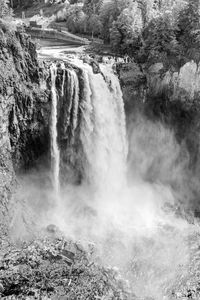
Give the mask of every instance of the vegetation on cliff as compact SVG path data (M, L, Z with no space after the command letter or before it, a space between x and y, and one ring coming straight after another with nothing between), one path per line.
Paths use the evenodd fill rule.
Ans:
M105 43L110 43L113 50L120 54L127 54L140 62L152 61L165 61L173 60L180 65L191 59L199 61L200 28L199 1L195 0L188 1L184 0L165 1L147 0L127 1L117 0L104 1L100 0L88 0L86 1L72 1L58 17L62 22L64 19L69 30L75 33L84 33L97 36L103 39Z
M124 300L128 300L130 296L126 282L120 278L118 271L110 268L105 268L96 262L93 254L94 248L91 244L86 252L80 245L61 237L53 237L39 238L29 242L25 242L18 246L14 245L7 245L6 249L2 249L2 254L0 260L0 295L1 299L31 299L56 300L96 299L109 300L107 299ZM131 299L136 299L133 294Z
M104 43L109 44L114 52L121 55L128 55L134 58L137 62L141 63L162 61L163 63L172 62L178 67L192 59L199 62L200 30L199 0L175 0L171 1L143 0L137 0L133 1L127 0L110 0L106 1L100 0L72 0L70 1L45 1L45 5L52 9L52 13L54 13L53 5L59 7L55 15L57 22L64 22L69 31L80 34L84 34L103 39ZM38 2L30 0L25 2L21 1L13 1L13 7L21 6L24 9Z

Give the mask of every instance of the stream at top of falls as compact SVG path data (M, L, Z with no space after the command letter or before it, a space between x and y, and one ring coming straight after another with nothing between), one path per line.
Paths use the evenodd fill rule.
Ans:
M150 297L157 300L169 300L174 299L170 293L178 281L182 280L187 276L191 255L188 243L188 237L198 232L197 228L189 223L184 219L176 216L175 212L171 209L176 201L176 196L169 184L165 184L159 180L146 180L144 174L149 174L150 166L159 169L161 176L176 176L182 180L182 166L174 166L174 162L179 155L179 147L172 132L163 125L153 123L140 116L131 126L127 126L122 93L119 81L111 65L100 65L100 72L95 75L91 66L78 59L67 59L73 67L66 67L64 62L59 66L55 62L51 66L51 91L52 99L50 136L51 134L52 188L36 188L33 183L29 182L30 190L37 194L38 200L34 205L37 215L37 222L42 226L46 226L51 223L56 225L66 236L79 241L86 247L90 243L95 243L95 259L103 265L118 268L121 275L126 279L134 293L139 297ZM81 149L75 150L82 173L82 180L80 184L74 184L61 180L60 172L65 162L62 158L63 147L59 143L59 135L58 108L60 100L67 103L65 123L74 139L78 140ZM57 68L62 69L63 75L59 89L56 84ZM168 165L173 165L173 173L165 164L166 160ZM26 190L26 198L31 197ZM70 156L75 155L74 148ZM156 159L159 159L159 166Z

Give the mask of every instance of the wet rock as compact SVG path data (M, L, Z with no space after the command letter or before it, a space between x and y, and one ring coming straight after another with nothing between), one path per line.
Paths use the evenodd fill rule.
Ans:
M91 65L93 69L93 73L96 74L101 73L101 71L99 65L96 61L91 61L90 65Z
M51 224L47 226L46 229L48 233L52 234L56 234L59 230L57 226L53 224Z
M0 281L0 293L1 295L4 291L4 287L2 283Z
M145 101L147 86L147 84L146 75L138 64L131 62L133 63L126 63L128 64L121 63L117 63L116 66L116 71L119 77L120 82L122 90L124 102L125 104L125 109L127 117L127 120L133 115L135 111L139 109L141 105L142 106Z
M14 171L24 168L29 168L43 154L47 151L47 147L49 136L49 132L48 128L50 107L49 96L45 89L41 88L40 81L44 81L46 75L38 64L36 49L33 43L27 35L9 31L9 35L5 30L4 39L0 46L0 54L1 58L0 67L0 74L4 74L0 78L0 158L1 162L0 167L0 175L3 179L0 183L0 227L2 222L2 228L6 228L6 220L8 216L8 205L15 188L15 175Z
M4 287L1 299L9 299L5 297L12 297L12 299L29 299L26 297L32 297L31 299L59 299L64 295L69 299L78 299L80 295L84 295L84 299L106 298L110 295L121 295L121 299L138 299L134 297L127 298L128 292L124 283L116 278L116 273L110 268L105 268L101 265L94 263L91 255L83 250L77 251L76 256L69 250L74 243L63 239L49 239L40 239L25 243L19 248L13 245L8 248L6 254L2 260L4 268L0 268L0 280ZM60 244L66 247L65 251L60 251ZM73 264L70 265L68 260L73 260Z
M84 63L90 64L92 59L87 55L86 55L82 57L81 57Z
M75 257L75 253L72 252L68 250L64 249L60 252L60 254L64 260L66 260L68 264L72 265L74 262Z

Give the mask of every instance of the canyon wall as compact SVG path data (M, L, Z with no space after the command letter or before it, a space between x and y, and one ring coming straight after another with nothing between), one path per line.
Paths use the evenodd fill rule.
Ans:
M0 156L1 160L0 171L0 217L2 229L1 233L6 232L5 224L8 220L9 200L15 191L17 184L16 173L24 172L35 165L38 160L45 157L45 161L49 164L51 101L51 80L49 68L50 62L43 63L38 61L35 46L29 36L9 30L6 25L2 23L0 32L1 36L0 53L0 101ZM192 61L185 64L179 71L172 67L167 69L160 63L154 64L147 68L144 65L140 66L136 63L122 64L116 65L123 93L127 118L127 126L136 116L138 111L154 121L159 121L165 124L175 132L176 139L184 150L189 152L188 168L192 179L199 183L200 173L199 163L200 151L199 143L200 121L199 97L200 87L200 73L197 64ZM69 125L74 117L72 102L75 96L73 79L75 75L79 78L80 90L80 99L84 98L83 79L83 74L80 69L69 64L57 62L57 70L56 87L59 99L58 104L58 140L61 150L62 167L61 172L62 180L69 180L76 183L81 182L82 166L78 164L81 151L81 146L76 137L80 130L79 123L75 131ZM192 189L194 189L193 197L196 202L200 194L198 188L192 183ZM90 60L94 73L100 72L98 65L94 60ZM81 115L81 102L77 113ZM68 174L73 178L63 178Z
M118 72L123 90L128 129L140 113L151 121L161 123L174 133L177 141L180 146L182 151L181 155L186 157L186 161L185 170L186 174L185 185L189 191L188 201L197 214L200 209L199 197L200 195L199 185L200 171L200 98L200 78L199 65L193 61L190 61L177 70L173 65L167 68L161 63L153 64L147 67L146 65L139 66L135 63L131 63L118 67ZM158 182L161 179L157 178Z
M29 36L15 32L9 29L8 25L1 23L0 30L1 39L0 48L0 120L0 179L0 221L2 228L1 233L5 233L7 228L6 223L8 220L8 207L9 201L16 188L17 183L15 173L28 168L36 160L47 151L49 139L49 116L50 110L49 93L46 87L46 78L48 74L44 69L44 65L39 65L37 58L35 46Z
M147 69L145 65L140 66L135 63L132 63L118 67L119 78L122 86L126 110L127 116L132 115L136 109L141 110L150 117L154 119L158 119L164 122L174 129L178 140L180 141L187 137L188 138L197 138L196 134L198 134L199 130L200 98L200 73L198 64L193 61L191 61L182 66L179 70L175 69L172 65L170 68L166 69L162 63L151 64Z

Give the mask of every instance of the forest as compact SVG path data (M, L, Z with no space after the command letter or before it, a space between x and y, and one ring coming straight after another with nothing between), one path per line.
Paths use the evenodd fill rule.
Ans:
M0 0L0 300L153 300L200 300L200 112L200 0Z
M97 37L103 40L105 44L110 44L114 52L122 55L126 54L133 58L140 63L161 61L167 64L169 61L179 67L189 60L199 61L200 31L200 25L199 0L193 0L117 0L78 0L57 1L48 1L50 6L54 3L63 3L64 7L56 16L58 22L65 22L68 30L73 33L90 35L92 38ZM6 3L15 8L20 6L25 9L38 1L33 1L13 0L11 1L3 0L1 6L1 16L5 15L7 9Z

